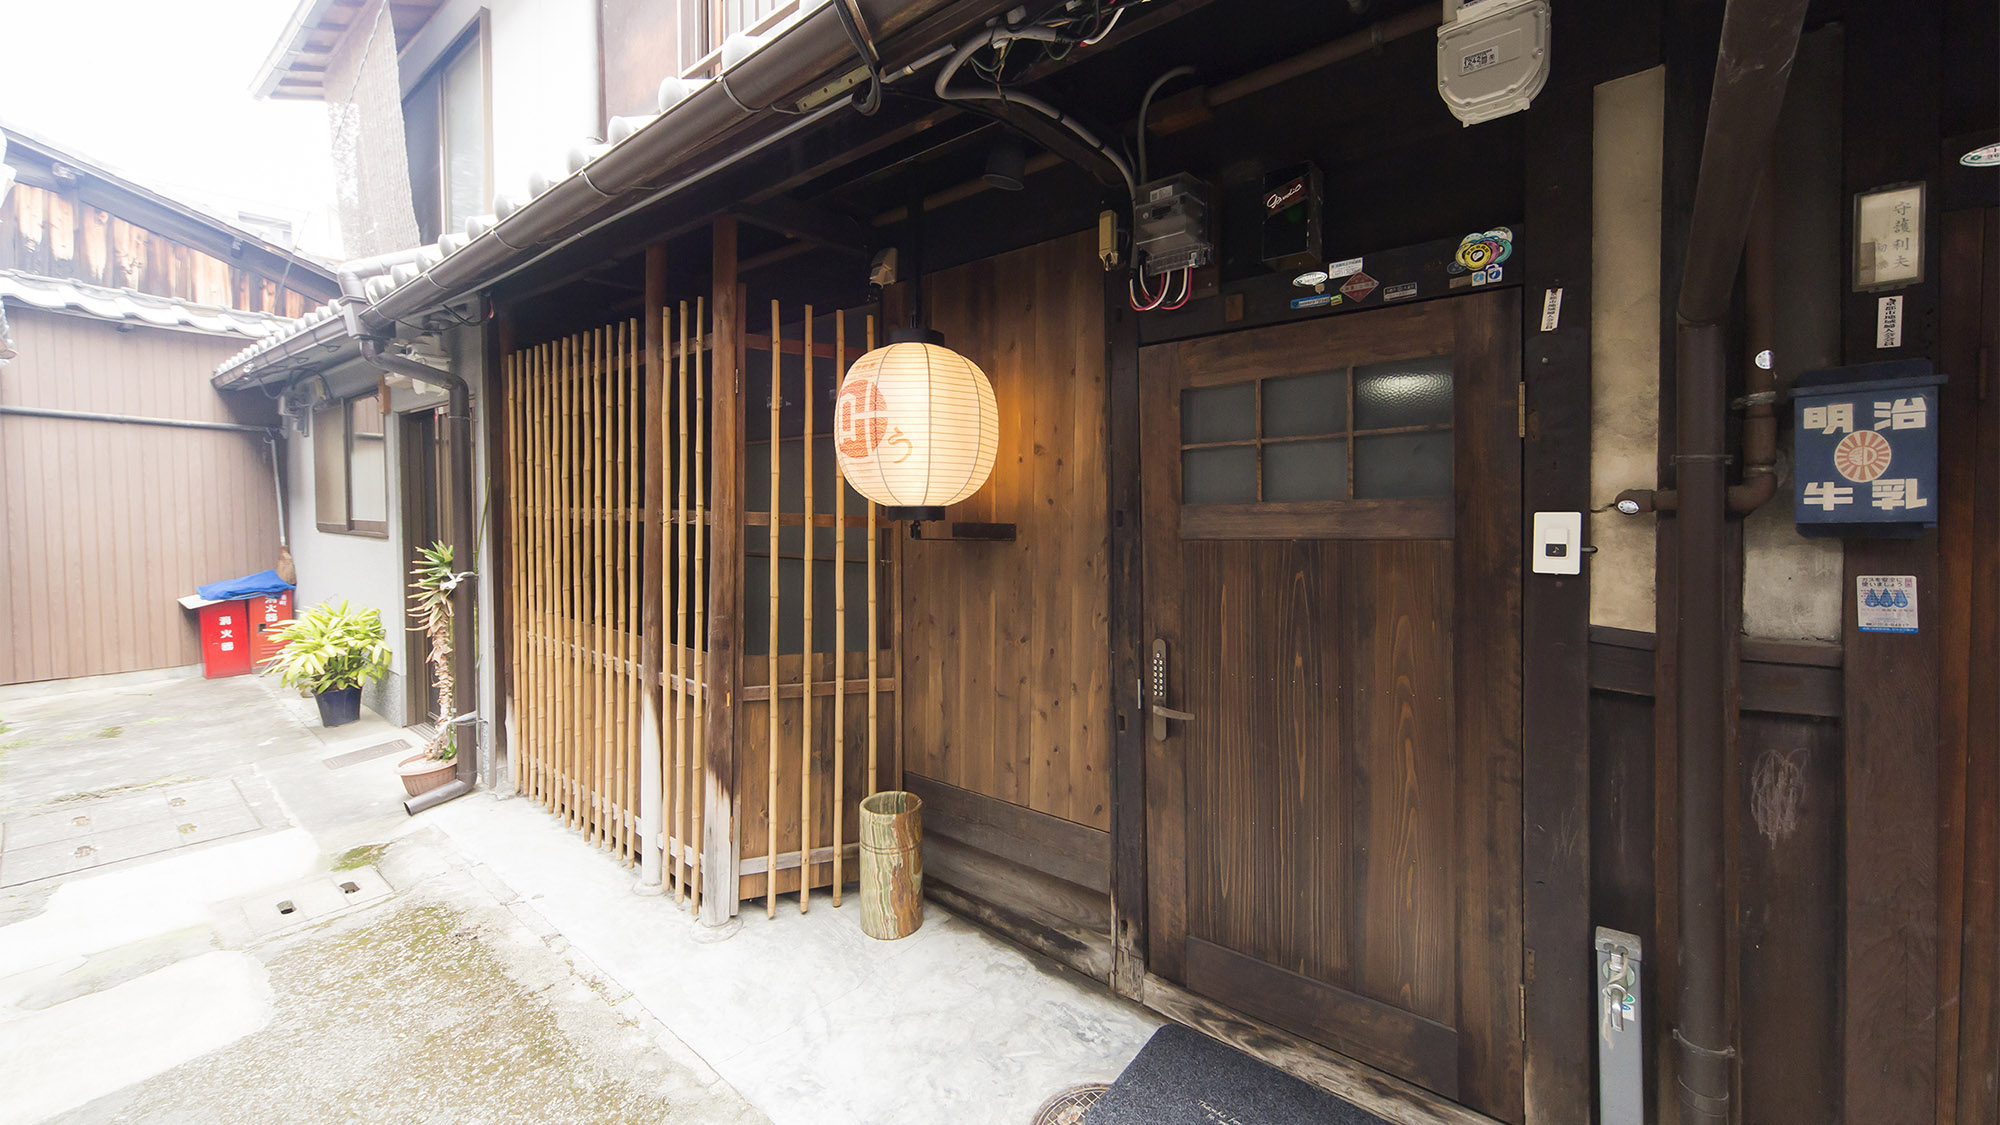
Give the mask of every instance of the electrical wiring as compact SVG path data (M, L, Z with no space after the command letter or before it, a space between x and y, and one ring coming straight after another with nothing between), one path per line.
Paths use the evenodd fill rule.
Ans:
M1177 310L1185 306L1191 297L1193 267L1184 267L1180 272L1182 287L1181 296L1175 303L1160 306L1162 311L1172 311ZM1166 291L1164 287L1162 293L1163 297Z
M976 100L998 101L1027 109L1047 117L1076 137L1111 163L1124 181L1129 195L1136 200L1138 188L1130 166L1121 154L1105 145L1094 132L1052 105L1030 94L993 89L964 88L950 89L951 80L981 50L1018 41L1047 43L1066 41L1062 33L1047 27L1029 26L1017 29L992 28L963 45L942 68L934 84L934 92L939 100L949 102Z

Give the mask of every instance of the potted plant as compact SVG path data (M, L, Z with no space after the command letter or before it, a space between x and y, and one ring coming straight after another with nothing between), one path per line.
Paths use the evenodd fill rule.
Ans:
M324 726L336 727L359 719L360 688L383 677L389 671L391 656L379 612L371 608L354 609L344 602L316 604L303 615L277 626L277 636L284 646L266 665L265 673L276 672L287 686L313 692Z
M436 541L429 548L419 548L411 588L412 630L421 630L428 639L433 681L441 724L422 752L399 763L399 772L411 797L448 783L454 777L456 756L454 712L455 683L451 666L453 622L452 596L461 576L454 572L452 546Z

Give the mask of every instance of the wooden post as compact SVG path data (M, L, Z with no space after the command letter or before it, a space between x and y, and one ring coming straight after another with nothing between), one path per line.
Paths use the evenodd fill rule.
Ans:
M675 598L671 644L673 683L667 688L672 704L672 759L668 797L670 836L679 852L669 860L677 902L685 902L688 890L686 862L692 852L684 810L689 692L686 647L690 642L688 611L691 543L687 521L689 481L688 477L687 306L684 300L679 307L679 328L675 340L673 404L678 417L675 449L676 495L670 522ZM668 410L667 399L655 400L657 412Z
M665 423L668 398L667 351L664 328L667 264L665 244L656 244L646 249L643 305L644 384L636 403L643 412L640 443L644 459L640 525L639 648L640 671L639 690L641 753L639 784L641 887L660 887L665 838L662 820L662 707L669 699L663 646L665 631L663 598L667 559L665 467L670 456Z
M625 329L625 376L620 385L620 423L628 458L620 474L620 521L626 558L621 580L625 603L622 653L624 661L620 682L622 688L621 727L628 732L620 741L629 749L621 756L621 794L625 811L621 824L626 859L644 863L657 835L657 824L649 834L640 822L642 800L657 809L657 783L658 733L644 729L639 697L650 694L650 683L641 676L643 619L640 598L643 584L640 535L642 520L633 474L643 471L642 431L634 415L642 373L639 349L640 325L628 320ZM634 770L629 748L635 731L639 738L642 759L649 741L654 762L654 792L649 800L640 796L641 774L645 772L643 760Z
M813 731L813 662L814 658L813 565L816 543L813 449L813 306L807 305L804 310L802 361L802 399L803 407L802 452L803 489L802 554L803 581L802 592L802 693L800 814L800 912L807 912L812 879L811 750ZM776 542L777 524L774 512L773 535ZM771 706L776 707L776 693L774 688Z
M708 689L704 694L705 710L703 862L707 893L699 908L704 925L723 925L736 913L738 898L734 859L735 713L738 705L739 603L742 592L742 549L741 508L743 403L737 349L740 320L737 285L737 219L720 215L713 222L714 376L713 457L711 554L716 563L708 585Z

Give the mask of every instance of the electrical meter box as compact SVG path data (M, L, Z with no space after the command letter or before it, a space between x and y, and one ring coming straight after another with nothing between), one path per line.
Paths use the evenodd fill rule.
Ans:
M1456 17L1438 28L1437 58L1440 94L1452 113L1467 126L1527 109L1546 83L1549 70L1550 10L1546 0L1475 0L1458 5Z
M1193 176L1182 174L1140 185L1133 226L1133 244L1135 259L1143 264L1143 275L1150 278L1181 269L1205 266L1212 260L1213 248L1209 239L1210 193L1208 185Z

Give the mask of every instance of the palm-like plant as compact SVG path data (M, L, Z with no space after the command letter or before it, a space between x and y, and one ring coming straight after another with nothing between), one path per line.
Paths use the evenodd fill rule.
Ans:
M278 624L275 638L285 645L265 666L264 672L278 674L287 686L319 693L363 686L383 677L389 670L391 657L379 611L371 608L354 609L344 600L337 604L321 603L294 620Z
M451 666L453 609L451 599L460 578L453 570L453 548L440 541L419 550L410 595L411 607L417 623L414 627L423 630L429 641L429 654L440 717L440 727L425 748L425 757L437 761L450 761L456 756L453 719L455 687Z

